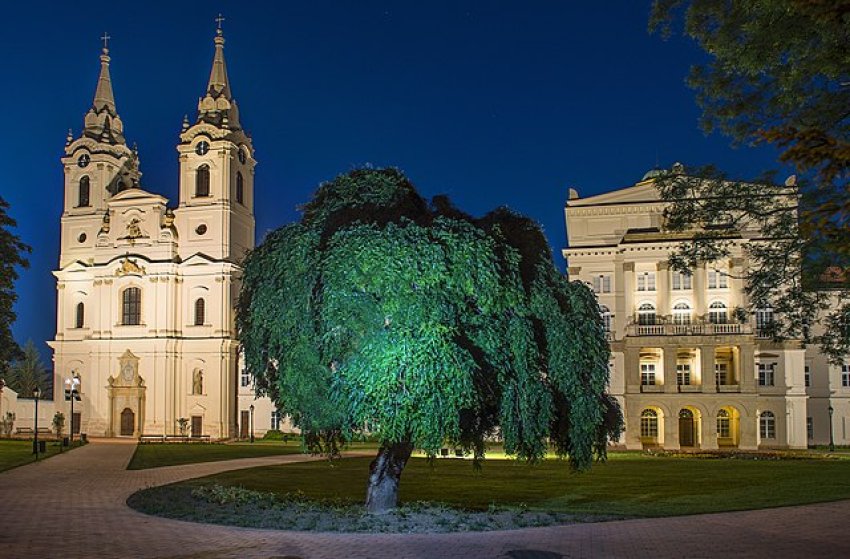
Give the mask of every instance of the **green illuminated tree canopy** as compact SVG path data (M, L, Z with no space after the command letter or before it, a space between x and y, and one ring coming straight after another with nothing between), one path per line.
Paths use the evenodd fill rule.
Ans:
M453 207L444 196L427 203L404 176L395 169L355 170L322 185L303 211L302 221L275 230L246 259L237 321L247 367L262 392L271 396L282 412L290 414L312 449L334 453L338 443L363 430L380 440L380 450L371 467L366 506L377 513L396 506L399 476L415 447L433 455L443 446L460 447L483 459L486 438L502 437L506 451L528 461L543 458L549 442L578 469L589 468L594 456L604 457L608 436L618 436L621 422L617 403L605 394L609 354L595 297L585 285L567 282L552 265L548 244L535 222L502 208L476 220Z

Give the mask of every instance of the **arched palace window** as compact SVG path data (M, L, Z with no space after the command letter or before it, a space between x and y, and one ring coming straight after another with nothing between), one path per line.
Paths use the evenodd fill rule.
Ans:
M137 287L127 287L122 293L122 325L139 325L141 322L141 289Z
M686 325L691 323L691 307L686 303L682 302L676 304L673 309L673 320L674 324L681 325Z
M717 413L717 436L721 438L728 438L731 436L730 413L725 409L720 409Z
M640 429L641 427L641 438L657 439L658 435L658 415L656 411L652 409L645 409L641 414Z
M709 310L709 322L713 324L724 324L728 322L728 315L725 303L718 301L711 303Z
M645 303L640 305L638 309L638 325L652 325L656 324L656 312L655 307L649 303Z
M210 194L210 173L208 165L202 165L197 169L196 174L195 197L208 197Z

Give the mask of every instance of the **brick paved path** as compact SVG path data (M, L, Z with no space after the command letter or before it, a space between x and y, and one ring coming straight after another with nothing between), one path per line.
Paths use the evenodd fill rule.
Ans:
M0 474L0 558L100 558L104 557L182 559L266 558L270 559L355 558L390 557L396 559L450 558L553 559L584 557L832 557L850 557L850 538L847 534L850 501L818 505L712 515L625 521L485 533L410 535L320 534L243 529L154 518L135 512L125 505L126 498L138 489L237 468L292 462L310 458L292 455L130 471L124 469L132 456L134 445L111 442L94 442L86 447L34 464Z

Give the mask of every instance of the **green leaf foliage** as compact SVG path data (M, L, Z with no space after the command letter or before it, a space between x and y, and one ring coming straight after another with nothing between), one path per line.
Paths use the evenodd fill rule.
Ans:
M455 208L445 196L425 202L405 176L395 169L359 169L321 185L305 209L302 221L273 231L246 259L237 321L247 367L262 392L270 395L304 432L307 443L316 450L333 453L338 443L366 430L384 445L409 443L433 455L443 446L460 446L482 459L487 439L501 437L508 452L529 461L544 456L549 442L577 468L588 468L595 454L603 456L607 436L618 436L622 424L616 403L605 394L608 372L608 351L595 298L585 285L567 282L555 269L539 225L502 207L478 220Z
M18 267L28 268L28 261L25 255L31 251L30 247L22 242L18 236L10 230L16 226L15 220L10 217L7 212L10 205L0 196L0 379L8 373L10 362L21 356L21 350L12 335L11 326L16 317L13 307L17 297L14 288L14 283L18 278Z

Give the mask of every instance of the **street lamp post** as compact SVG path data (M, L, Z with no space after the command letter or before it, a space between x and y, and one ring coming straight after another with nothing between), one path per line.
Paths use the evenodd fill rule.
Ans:
M40 388L37 386L33 389L32 393L34 400L34 427L33 452L35 455L37 461L38 459L39 452L38 445L38 403L41 393Z
M79 392L80 380L78 375L75 373L71 378L65 380L65 400L70 402L70 446L73 447L74 423L74 400L80 401L80 397Z
M249 407L250 413L250 443L254 443L255 438L254 435L254 406L252 403Z
M829 449L830 453L835 451L834 436L833 417L834 409L831 404L828 406L830 435Z

